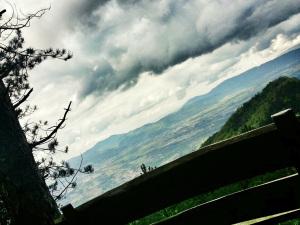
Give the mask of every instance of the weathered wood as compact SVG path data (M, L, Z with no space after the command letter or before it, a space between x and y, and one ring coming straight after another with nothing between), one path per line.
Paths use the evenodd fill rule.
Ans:
M290 155L290 158L293 162L299 173L300 169L300 125L298 122L294 112L292 109L288 109L271 116L281 135L281 138L284 143L285 144Z
M79 216L87 223L93 224L93 221L101 220L104 224L124 224L152 213L168 206L179 202L196 195L211 191L222 186L271 171L285 167L292 166L289 156L285 150L284 144L280 138L280 134L273 124L216 144L208 146L148 173L106 193L76 208Z
M292 109L289 109L282 111L271 116L275 124L283 136L291 140L297 139L298 136L300 131L299 130L300 127L297 119L293 110Z
M272 225L277 224L291 220L295 219L300 218L300 209L298 209L289 212L285 214L280 215L273 218L268 219L254 224L258 225Z
M300 202L297 201L300 187L300 180L298 175L294 175L285 178L252 188L229 195L202 205L195 207L166 220L155 224L160 225L183 225L187 224L191 225L206 224L214 224L223 225L232 224L252 219L271 215L295 209L300 206Z

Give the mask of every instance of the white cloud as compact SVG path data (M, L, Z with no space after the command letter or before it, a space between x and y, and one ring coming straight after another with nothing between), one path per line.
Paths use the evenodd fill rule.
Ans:
M135 86L125 91L120 91L113 92L101 98L94 95L90 96L83 101L76 102L70 115L67 127L61 133L65 143L70 145L73 151L71 155L80 153L92 146L99 141L104 139L114 134L123 133L139 127L145 124L156 121L166 115L179 109L186 101L195 96L206 93L218 84L223 80L238 74L246 70L259 65L278 56L291 48L300 44L300 35L294 39L290 39L283 35L279 35L272 41L272 45L268 48L260 51L253 47L239 55L240 51L248 43L228 44L217 50L212 54L205 55L192 59L168 69L165 73L160 76L154 76L149 73L144 73ZM53 115L62 112L62 99L65 98L65 102L72 95L65 90L76 90L76 82L71 79L63 84L59 82L59 85L54 87L48 92L44 92L36 96L36 100L43 99L43 94L48 94L57 90L61 90L45 102L38 102L41 107L40 115ZM220 77L210 83L211 77ZM53 102L50 109L46 106ZM61 99L56 104L57 99Z
M188 1L159 0L151 1L123 1L111 0L96 4L95 1L71 0L62 1L50 0L52 8L43 18L32 23L32 27L24 33L29 45L40 47L62 47L72 50L74 58L68 62L54 61L45 62L34 70L30 79L35 91L31 98L32 102L38 104L40 109L32 118L36 119L45 118L53 122L60 117L69 100L73 100L73 111L70 113L66 128L60 132L62 143L70 145L72 151L68 156L70 157L86 150L97 142L114 134L126 132L148 123L156 121L166 115L177 110L192 97L206 93L222 81L274 58L300 44L299 14L292 17L286 16L296 14L298 1L262 0L211 1L192 0ZM31 11L42 6L48 6L50 1L15 1L19 7ZM240 26L241 21L248 29Z

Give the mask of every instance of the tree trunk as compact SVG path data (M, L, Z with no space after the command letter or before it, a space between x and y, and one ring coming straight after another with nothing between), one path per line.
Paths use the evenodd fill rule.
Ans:
M18 224L44 225L53 224L54 218L58 214L58 209L56 204L49 192L44 180L40 175L31 150L24 133L21 127L11 102L6 92L5 86L0 79L0 190L5 199L9 215L13 218L13 223Z

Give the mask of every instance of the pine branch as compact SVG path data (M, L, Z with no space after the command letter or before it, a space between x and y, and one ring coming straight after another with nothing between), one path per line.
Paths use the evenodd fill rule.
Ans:
M75 178L80 171L82 165L83 159L81 154L81 159L80 164L77 170L74 174L72 178L60 193L60 194L57 195L54 200L56 201L57 200L61 198L61 197L73 183Z
M68 106L65 110L65 112L62 119L58 120L60 121L54 128L51 132L50 134L38 141L31 143L30 146L31 148L35 148L37 146L45 143L55 136L55 135L58 131L63 125L66 119L66 117L69 111L71 111L70 107L71 107L72 102L71 100Z
M33 89L32 87L24 96L23 98L18 101L14 106L13 104L13 108L16 109L18 107L27 100L31 93L32 93Z

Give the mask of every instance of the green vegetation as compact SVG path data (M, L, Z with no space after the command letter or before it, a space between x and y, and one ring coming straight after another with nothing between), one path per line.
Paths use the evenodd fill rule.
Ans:
M299 219L296 219L292 220L278 224L281 225L300 225L300 220Z
M298 114L300 111L300 80L296 78L282 77L270 83L263 89L263 91L255 96L249 101L245 103L232 115L221 129L220 131L216 133L206 140L202 146L205 146L231 137L268 124L272 122L270 115L271 115L280 111L287 108L293 108Z
M300 220L298 219L293 219L295 220L286 221L288 222L281 223L278 225L300 225Z
M259 127L268 124L272 122L270 116L275 113L287 108L293 108L296 112L300 112L300 79L283 77L268 84L263 90L263 91L255 96L249 101L243 104L229 119L221 129L221 130L208 139L203 145L207 145L239 134ZM129 225L142 225L151 224L175 215L185 210L198 205L229 194L265 183L296 172L295 168L287 168L263 175L232 184L192 198L164 209L139 220L134 221ZM283 224L299 224L299 220L294 220Z

